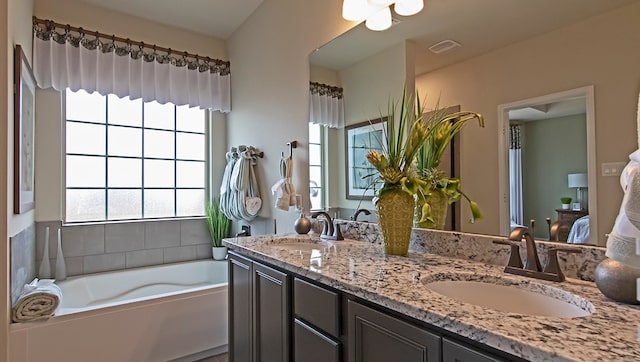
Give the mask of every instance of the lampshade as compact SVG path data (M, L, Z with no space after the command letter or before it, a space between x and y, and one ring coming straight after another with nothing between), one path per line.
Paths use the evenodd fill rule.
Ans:
M588 184L587 173L577 173L573 174L568 174L568 187L571 188L584 188L588 186Z
M370 6L367 0L344 0L343 2L342 15L345 20L354 21L362 21L366 19L370 12Z
M424 6L423 0L397 0L394 6L394 10L398 15L405 16L410 16L416 14L422 10Z
M382 31L387 29L391 27L392 23L391 11L389 7L385 7L367 18L365 24L368 29L376 31Z

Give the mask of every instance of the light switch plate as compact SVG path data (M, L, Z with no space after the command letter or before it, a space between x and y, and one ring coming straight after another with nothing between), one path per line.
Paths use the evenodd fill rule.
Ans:
M612 162L610 163L603 163L601 164L602 172L602 176L613 176L613 177L621 175L622 171L626 165L626 162Z

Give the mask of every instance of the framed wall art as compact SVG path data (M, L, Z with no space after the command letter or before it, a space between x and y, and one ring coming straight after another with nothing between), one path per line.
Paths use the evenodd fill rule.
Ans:
M16 44L14 59L14 180L14 213L21 214L34 208L35 202L34 158L35 124L35 96L36 82L31 68L21 46Z
M345 127L345 154L346 198L351 200L372 199L375 193L375 186L373 182L377 177L370 177L365 176L377 174L377 170L370 164L366 158L366 154L373 150L381 151L383 147L385 127L387 126L386 117L374 120L351 125Z

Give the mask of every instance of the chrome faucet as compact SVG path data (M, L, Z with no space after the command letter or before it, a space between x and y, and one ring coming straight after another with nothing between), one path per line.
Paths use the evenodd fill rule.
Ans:
M372 213L367 209L358 209L350 218L351 220L356 221L360 213L362 213L366 215L370 215Z
M323 211L318 212L311 213L311 218L317 218L321 216L325 217L324 224L323 230L321 234L321 239L336 240L344 240L340 228L339 224L334 225L333 221L328 213Z
M509 245L511 248L511 255L507 266L505 267L504 272L538 279L561 282L566 279L559 265L557 254L558 252L577 253L581 253L581 250L577 248L561 247L553 247L548 249L548 261L543 270L541 267L534 238L528 228L522 227L516 227L511 232L509 236L509 240L493 240L495 244ZM523 238L525 239L527 254L527 258L523 267L519 252L520 244Z

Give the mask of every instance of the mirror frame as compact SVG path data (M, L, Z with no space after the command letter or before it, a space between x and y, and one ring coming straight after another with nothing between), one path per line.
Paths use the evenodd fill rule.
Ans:
M582 87L499 105L498 110L498 124L499 140L498 144L499 178L499 195L503 195L499 211L500 221L500 231L502 235L508 235L510 231L509 217L510 213L509 168L508 152L509 138L509 111L527 106L544 104L568 98L584 98L586 103L587 158L588 187L589 227L589 245L604 246L605 242L599 244L597 221L597 171L595 126L594 85Z

